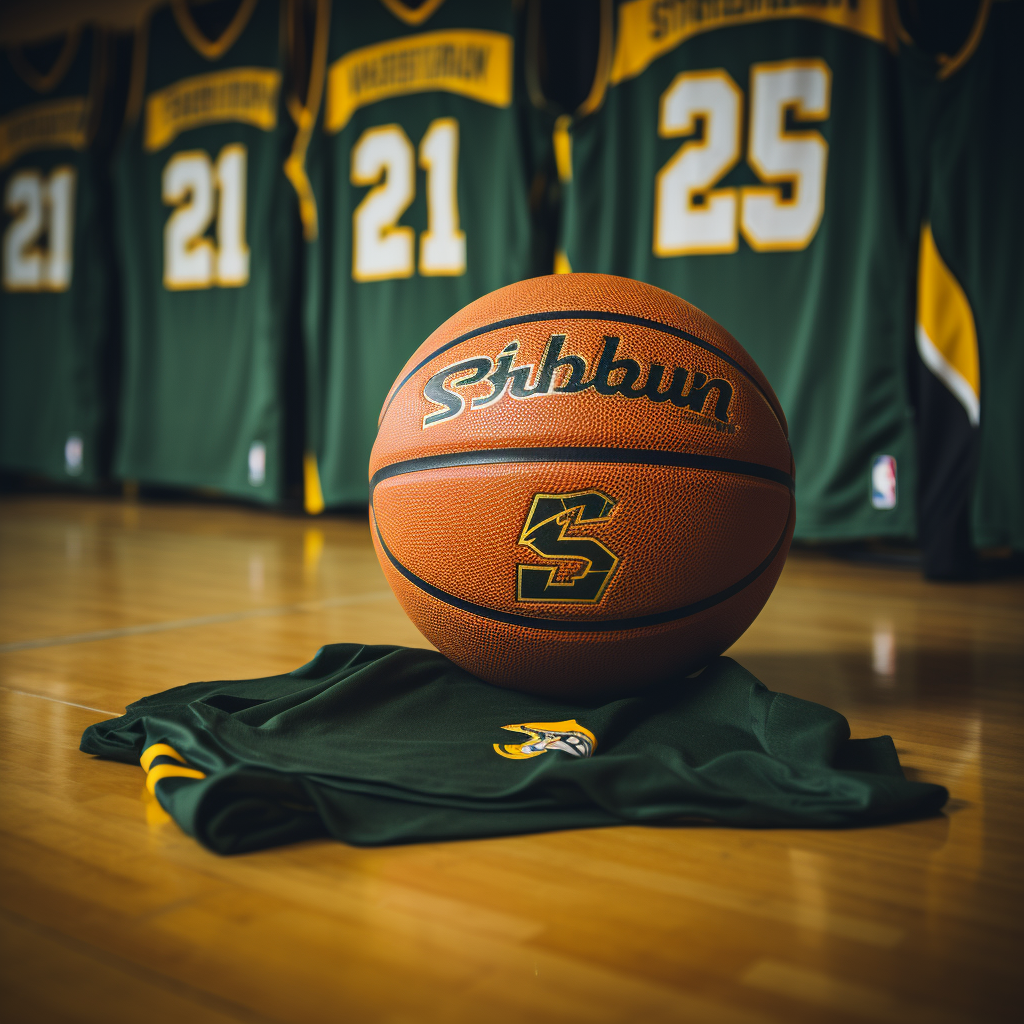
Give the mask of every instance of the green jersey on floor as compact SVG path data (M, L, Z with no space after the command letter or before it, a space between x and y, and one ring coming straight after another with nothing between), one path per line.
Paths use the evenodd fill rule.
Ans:
M358 4L334 4L326 39L326 80L318 127L310 143L307 167L317 210L316 238L308 246L304 309L308 378L307 508L368 501L367 467L381 405L406 359L439 324L480 295L548 268L534 267L529 206L532 169L530 115L522 82L523 16L511 2L478 3L473 0L427 0L416 7L397 0L367 0ZM311 500L309 482L318 476L323 501Z
M914 536L914 426L904 377L915 234L901 199L901 126L895 58L889 43L885 0L828 0L820 3L744 0L729 4L696 0L625 0L614 7L614 42L604 72L605 95L596 109L576 118L558 145L567 182L562 241L562 269L620 274L658 285L697 305L733 333L765 372L786 411L797 472L797 537L835 540L867 536Z
M112 331L109 218L105 184L107 146L109 54L106 35L89 27L47 43L0 53L0 190L3 196L0 307L0 466L5 469L39 474L55 480L94 484L104 471L108 402L104 383Z
M115 471L121 476L158 484L207 487L268 503L281 499L283 486L284 375L288 310L292 288L297 218L295 195L283 171L293 127L285 111L283 16L278 0L221 0L192 8L176 0L157 11L136 36L128 121L115 164L118 233L125 299L125 352L122 411Z
M852 741L843 716L818 704L771 692L732 659L719 658L702 671L632 697L609 702L572 704L486 685L433 651L340 644L323 647L309 664L289 674L248 681L192 683L132 704L123 717L91 726L82 737L82 751L144 767L150 791L185 831L218 853L237 853L326 834L358 846L465 838L619 824L662 823L696 818L726 825L766 827L842 827L935 814L948 798L944 787L904 779L891 738Z

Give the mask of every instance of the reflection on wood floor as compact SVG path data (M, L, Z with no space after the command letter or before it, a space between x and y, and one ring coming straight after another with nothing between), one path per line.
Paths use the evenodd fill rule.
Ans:
M1024 833L1024 585L1018 581L962 585L925 584L914 571L794 554L765 611L730 653L771 687L835 707L849 717L855 737L891 733L909 774L949 786L953 798L943 817L908 824L839 832L631 827L367 850L322 840L225 860L208 853L179 831L144 790L142 770L88 758L76 749L84 727L141 696L197 679L245 678L287 671L307 661L322 643L339 641L427 646L390 595L360 517L313 520L212 505L141 505L101 499L17 498L0 503L0 918L4 934L0 981L7 1021L87 1021L447 1024L514 1021L663 1022L993 1022L1019 1019Z

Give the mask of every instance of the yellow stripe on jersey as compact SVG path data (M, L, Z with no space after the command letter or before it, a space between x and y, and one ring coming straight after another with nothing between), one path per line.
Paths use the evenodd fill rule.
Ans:
M888 42L885 0L727 0L629 0L620 7L616 46L610 77L611 85L638 76L655 60L694 36L716 29L766 21L797 18L821 22L862 35L881 43Z
M572 137L570 133L571 117L567 115L561 115L556 120L553 132L553 149L559 180L564 183L572 182Z
M41 149L63 148L84 149L87 143L90 102L84 96L36 103L15 111L0 119L0 167L6 166L23 153Z
M152 763L155 758L163 756L172 758L186 765L185 758L180 755L174 748L167 744L163 743L157 743L150 746L144 750L140 758L140 764L144 771L148 772Z
M320 109L326 77L326 65L329 36L330 0L317 0L313 53L306 100L303 105L296 96L288 96L288 107L297 129L292 149L284 164L284 173L297 192L304 239L314 241L318 236L318 216L315 195L307 174L306 161L308 148Z
M318 467L317 459L314 452L305 452L303 459L304 487L304 506L307 513L313 515L317 515L323 512L325 507Z
M173 777L181 777L197 779L203 779L207 776L201 771L181 765L171 764L163 764L152 767L147 773L146 784L147 790L155 796L155 785L164 778Z
M559 249L555 251L554 260L554 265L553 272L556 274L565 274L572 273L571 265L567 255L564 250Z
M922 227L919 252L916 337L918 350L923 362L945 385L963 406L972 425L977 426L980 421L980 365L976 327L970 304L963 289L940 255L930 225L926 222Z
M144 149L152 153L167 145L183 131L205 125L233 122L249 124L266 131L273 130L277 124L278 96L281 84L281 73L276 68L240 67L186 78L149 95L145 104Z
M331 65L328 74L325 130L332 133L342 130L358 108L392 97L432 91L450 92L497 107L508 107L512 100L513 42L510 35L491 31L455 29L418 34L371 45L346 54Z
M184 759L173 747L165 743L156 743L145 749L140 758L140 764L147 774L146 787L151 794L155 795L155 786L161 779L169 777L182 777L198 779L206 778L206 774L199 770L188 767ZM174 764L162 763L158 765L153 765L153 761L160 757L170 758L180 763Z

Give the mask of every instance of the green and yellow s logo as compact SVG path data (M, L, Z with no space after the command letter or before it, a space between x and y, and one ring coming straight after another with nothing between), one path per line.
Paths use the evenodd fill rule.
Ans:
M517 542L544 559L558 560L554 566L517 565L517 600L521 602L549 602L553 601L591 603L599 601L619 564L619 557L594 537L573 535L569 532L580 526L608 522L617 506L614 499L596 489L565 494L539 494L535 496ZM573 562L578 567L568 579L558 580L559 569Z

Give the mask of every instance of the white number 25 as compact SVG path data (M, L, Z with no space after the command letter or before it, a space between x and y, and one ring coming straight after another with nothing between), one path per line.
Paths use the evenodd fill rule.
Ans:
M659 116L659 136L670 138L694 133L696 120L703 119L703 138L686 141L657 174L656 184L653 251L659 256L736 252L740 230L752 249L763 252L804 249L818 230L824 207L828 145L818 130L787 130L787 114L795 122L822 121L830 115L831 71L820 58L753 65L750 71L750 122L746 160L764 184L739 188L713 187L740 159L744 94L724 69L680 73L661 97ZM783 197L782 185L788 186L789 197Z

